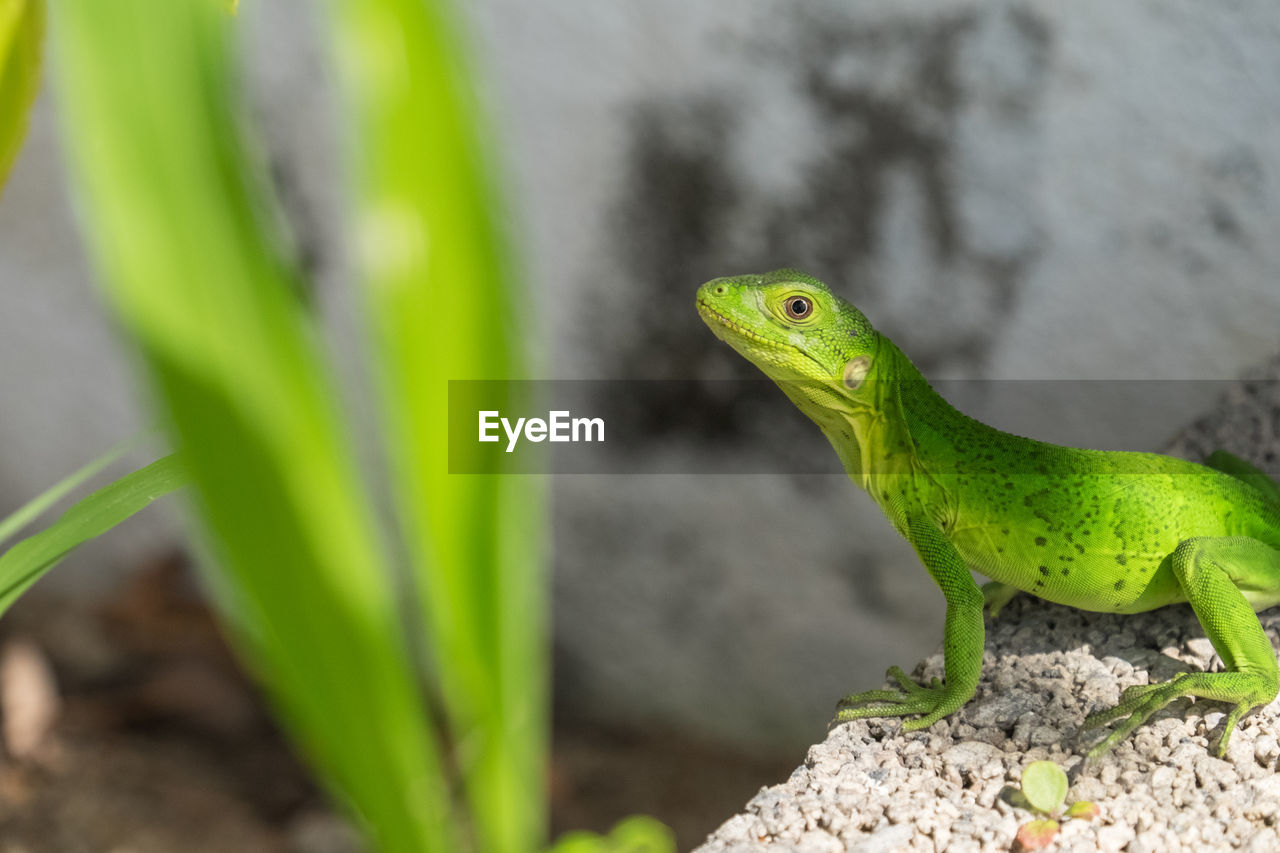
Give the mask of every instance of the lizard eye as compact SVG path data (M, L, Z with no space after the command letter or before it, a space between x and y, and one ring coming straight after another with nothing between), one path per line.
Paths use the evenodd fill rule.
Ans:
M784 308L785 312L790 319L800 320L804 319L810 315L813 308L811 300L804 296L792 296L787 299L784 304Z

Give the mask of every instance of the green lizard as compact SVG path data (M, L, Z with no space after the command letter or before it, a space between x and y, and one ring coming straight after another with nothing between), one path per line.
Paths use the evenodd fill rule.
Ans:
M1242 714L1275 698L1280 681L1274 649L1254 612L1280 603L1280 488L1262 472L1231 455L1218 451L1202 466L1165 455L1067 448L1008 434L963 415L936 393L906 356L853 306L836 296L822 282L794 270L716 279L698 289L697 310L710 329L769 376L828 437L849 476L875 499L898 532L909 541L946 598L944 679L920 686L895 666L887 674L899 687L855 693L841 700L837 719L921 715L902 724L905 730L921 729L960 708L975 694L984 645L983 596L969 569L992 578L984 600L995 608L1019 590L1084 610L1131 614L1188 601L1224 664L1225 672L1185 672L1166 682L1129 687L1114 708L1089 716L1084 729L1120 722L1089 754L1100 755L1177 697L1192 696L1232 703L1217 749L1220 756Z

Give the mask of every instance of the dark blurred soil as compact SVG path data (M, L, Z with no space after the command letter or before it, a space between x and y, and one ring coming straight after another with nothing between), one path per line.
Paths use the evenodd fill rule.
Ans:
M572 829L608 830L620 818L637 813L657 817L675 831L678 851L691 850L762 788L788 777L804 757L800 754L789 759L755 757L672 737L560 728L556 729L552 753L551 818L553 835Z
M69 602L33 592L0 620L0 704L6 748L0 758L0 853L219 853L346 853L361 849L350 827L334 812L272 722L260 694L236 663L180 560L143 569L108 602ZM680 850L691 849L762 786L785 776L796 762L762 759L692 743L669 734L629 734L562 725L555 732L550 778L552 833L578 828L604 831L626 815L646 812L675 829ZM46 725L41 708L58 708Z

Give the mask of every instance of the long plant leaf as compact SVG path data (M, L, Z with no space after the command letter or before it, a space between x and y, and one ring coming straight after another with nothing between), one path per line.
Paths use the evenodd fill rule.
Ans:
M0 614L4 613L18 597L79 545L106 532L162 496L188 483L187 473L180 456L170 455L127 475L96 491L74 504L50 526L16 543L0 556ZM111 461L105 457L87 467L101 467Z
M522 853L537 845L544 832L543 759L546 743L546 685L544 504L540 477L506 475L500 466L482 475L451 475L448 470L447 393L449 379L519 379L532 373L522 323L522 292L495 218L501 212L483 142L487 137L473 95L474 83L459 46L465 43L447 0L333 0L332 32L349 108L357 244L387 425L388 455L424 617L428 656L455 742L479 848L494 853ZM520 410L519 383L509 383L508 409Z
M158 397L187 456L195 488L193 497L216 569L213 588L285 720L332 789L353 809L379 850L416 852L460 850L449 823L449 800L439 754L398 620L392 581L313 328L298 298L300 284L275 226L260 170L246 152L231 63L232 19L219 4L186 0L65 0L55 5L53 20L68 141L91 238L107 294L143 355Z

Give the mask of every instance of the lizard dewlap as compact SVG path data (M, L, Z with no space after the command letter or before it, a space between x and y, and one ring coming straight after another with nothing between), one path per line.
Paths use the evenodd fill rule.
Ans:
M1190 603L1226 671L1183 673L1166 682L1128 688L1114 708L1090 716L1084 727L1117 724L1089 753L1096 757L1125 738L1171 700L1189 695L1231 704L1216 751L1221 756L1241 715L1276 698L1280 680L1274 651L1254 612L1280 603L1280 488L1261 471L1221 450L1199 465L1165 455L1067 448L1005 433L966 416L936 393L906 356L859 311L815 278L790 269L768 273L714 279L697 290L697 310L712 332L763 371L825 433L851 479L870 493L898 532L910 542L946 599L944 679L920 686L895 666L888 671L896 687L852 694L841 701L838 720L883 716L905 716L904 729L921 729L963 706L974 695L980 674L984 640L983 603L995 610L1017 590L1086 610L1132 614L1180 602ZM969 569L988 575L994 582L979 590Z

